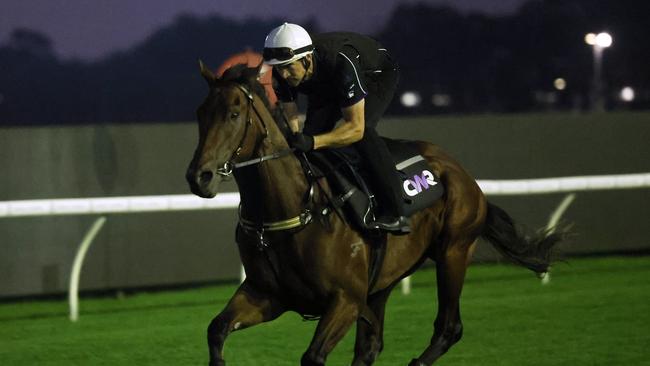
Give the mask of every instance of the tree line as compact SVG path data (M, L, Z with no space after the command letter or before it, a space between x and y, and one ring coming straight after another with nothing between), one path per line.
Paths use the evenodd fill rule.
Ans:
M604 52L603 75L608 108L623 107L616 94L624 86L635 88L635 102L624 104L630 108L647 108L650 104L650 26L645 16L650 13L650 2L635 0L530 0L511 16L493 16L477 13L461 13L451 7L420 4L405 4L397 7L381 31L373 35L385 45L400 65L401 77L398 94L388 113L440 113L519 112L553 108L581 110L589 109L589 95L593 81L593 63L592 48L583 42L587 32L609 31L614 37L614 45ZM214 15L204 17L181 15L139 44L96 61L66 60L58 57L47 35L28 29L15 29L5 44L0 45L0 125L118 122L156 122L193 120L195 108L206 94L205 85L198 72L197 60L201 59L215 68L231 55L249 49L260 51L266 33L283 21L253 19L237 21ZM399 93L415 90L421 97L421 104L409 109L399 103ZM312 32L319 32L317 19L302 25ZM565 87L559 91L553 82L560 77L565 81Z

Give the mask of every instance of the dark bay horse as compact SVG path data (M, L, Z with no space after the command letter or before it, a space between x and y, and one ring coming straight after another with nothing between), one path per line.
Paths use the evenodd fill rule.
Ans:
M328 355L354 323L357 327L353 365L372 365L383 348L383 329L385 305L391 291L401 279L414 271L428 258L436 262L438 310L430 345L409 365L431 365L460 339L463 331L459 309L459 301L466 271L478 237L486 238L506 257L538 273L548 270L550 248L562 238L557 234L521 235L515 228L512 220L505 212L487 201L474 179L453 159L436 146L425 142L412 142L447 189L445 195L433 205L412 216L411 233L406 236L387 235L385 259L371 288L369 274L371 237L352 229L341 216L327 211L327 181L314 187L306 176L299 160L290 150L283 134L283 116L269 105L263 88L257 80L258 69L235 66L218 78L201 64L201 73L210 86L209 94L198 109L199 142L186 174L192 192L202 197L214 197L222 180L233 174L241 194L240 220L235 237L247 276L226 306L210 323L207 336L211 366L224 365L223 348L225 340L231 332L272 320L288 310L320 317L314 336L301 360L303 366L324 365Z

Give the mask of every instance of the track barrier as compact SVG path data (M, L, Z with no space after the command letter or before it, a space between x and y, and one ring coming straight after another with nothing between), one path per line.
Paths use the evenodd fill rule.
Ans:
M102 215L114 213L136 213L170 211L233 209L239 206L239 194L235 192L218 194L214 199L203 199L193 195L172 195L82 198L0 201L0 218L73 215ZM583 191L645 188L650 187L650 173L641 173L637 174L582 176L552 178L509 180L476 180L485 195L522 195L545 194L567 192L572 194L567 195L550 217L547 229L552 230L575 198L574 192ZM78 287L83 260L95 237L107 219L102 216L96 220L84 238L77 251L71 271L69 289L70 319L75 322L78 318ZM406 278L402 283L402 293L409 294L411 287L410 279ZM548 274L542 279L542 283L548 283L550 277ZM241 279L245 278L245 273L242 268Z

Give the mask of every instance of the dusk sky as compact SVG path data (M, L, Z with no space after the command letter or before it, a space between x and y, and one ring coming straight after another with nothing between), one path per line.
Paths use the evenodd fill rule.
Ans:
M202 16L213 14L239 19L254 18L280 18L297 23L310 18L316 19L323 30L347 30L371 33L380 28L397 4L423 2L433 4L450 4L462 11L481 11L493 14L507 14L516 10L525 0L365 0L328 0L322 1L304 0L93 0L0 0L0 43L4 43L11 31L17 27L23 27L43 32L51 38L58 54L64 58L75 57L94 59L116 50L127 48L144 39L156 29L172 22L179 13L188 13Z

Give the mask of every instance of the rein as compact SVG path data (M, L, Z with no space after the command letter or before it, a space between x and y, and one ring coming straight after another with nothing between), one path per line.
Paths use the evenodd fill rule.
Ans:
M247 125L240 143L238 147L233 153L231 157L221 168L217 169L217 174L226 177L230 177L235 169L241 168L258 164L283 157L293 153L296 149L292 148L284 149L273 153L252 159L240 162L233 162L239 155L243 147L245 141L248 134L249 128L252 124L251 109L255 112L264 127L265 132L262 141L268 137L268 129L263 117L255 106L255 102L253 94L243 85L236 83L235 85L245 94L249 102ZM304 207L300 214L294 217L284 220L269 222L254 222L243 217L241 211L241 203L239 209L239 224L245 231L253 231L257 233L259 238L258 249L263 250L269 247L269 244L264 237L265 231L283 231L302 227L307 225L312 222L312 215L311 211L308 207L313 198L314 190L313 182L306 195Z

